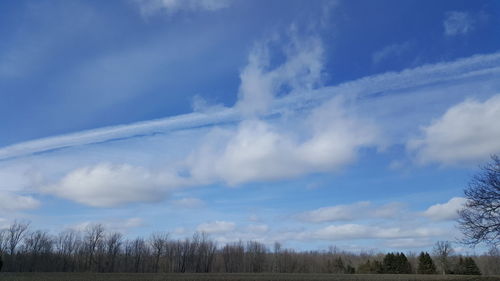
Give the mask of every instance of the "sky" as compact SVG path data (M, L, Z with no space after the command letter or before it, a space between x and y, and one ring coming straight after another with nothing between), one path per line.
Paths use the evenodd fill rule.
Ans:
M34 228L55 232L70 228L81 229L98 222L111 231L121 231L131 238L159 231L169 232L173 238L190 237L195 231L208 233L220 245L240 240L256 240L271 246L276 241L299 250L320 250L332 245L347 251L429 251L438 240L458 241L462 238L456 222L457 212L464 204L463 189L491 155L500 153L500 1L402 1L334 0L330 1L150 0L110 1L4 1L0 2L0 229L16 220L29 221ZM455 242L456 252L475 253L483 248L472 249Z

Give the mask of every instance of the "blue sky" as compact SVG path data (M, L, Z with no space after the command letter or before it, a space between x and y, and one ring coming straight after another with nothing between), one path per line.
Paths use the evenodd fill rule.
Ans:
M275 240L298 249L321 249L333 244L345 250L415 251L431 248L436 241L461 239L455 223L456 211L464 202L462 191L470 178L500 147L500 4L496 1L333 1L142 0L133 1L1 1L0 12L0 228L17 219L30 220L33 227L56 231L98 223L132 236L167 230L174 237L184 237L203 230L221 244L241 239L261 241L271 245ZM473 251L456 244L457 251Z

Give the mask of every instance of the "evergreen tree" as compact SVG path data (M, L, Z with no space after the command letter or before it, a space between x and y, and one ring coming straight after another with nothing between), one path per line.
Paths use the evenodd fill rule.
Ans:
M350 274L355 274L355 268L353 266L349 265L348 264L345 268L345 272L343 273Z
M420 274L436 274L436 268L434 263L432 259L428 253L426 252L421 252L418 259L418 266L417 273Z
M474 260L470 257L466 257L464 261L463 262L463 274L468 275L481 275L481 273L477 265Z
M372 272L372 264L369 259L365 263L361 263L358 267L358 268L357 272L363 274L375 273L376 272Z
M412 272L411 264L409 262L404 253L400 253L398 254L397 255L397 273L402 274L411 274Z
M403 253L389 253L384 257L383 264L383 273L396 274L407 274L411 273L411 265L406 257Z
M382 263L376 260L372 262L369 260L366 261L366 262L359 265L358 268L357 273L364 274L370 274L383 273L383 267Z
M457 263L454 267L452 271L449 273L453 274L457 274L461 275L465 274L465 262L462 256L460 256Z
M372 264L372 269L373 273L384 273L383 263L377 260L375 260Z
M392 253L387 253L384 258L383 261L383 273L386 273L393 274L397 273L397 262L396 255L395 255Z

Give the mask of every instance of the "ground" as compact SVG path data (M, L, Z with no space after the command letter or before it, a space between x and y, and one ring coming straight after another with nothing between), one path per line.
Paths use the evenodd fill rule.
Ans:
M193 274L189 273L183 274L179 274L117 273L102 273L98 274L90 273L0 273L0 280L5 281L31 281L35 280L46 281L82 281L86 280L99 281L119 281L123 280L154 281L166 280L173 281L213 281L220 280L243 281L301 281L338 280L357 280L362 281L375 280L394 280L401 281L420 280L439 281L443 280L452 281L458 280L481 281L500 281L500 276L463 276L449 275L445 276L439 275L402 275L380 274L375 275L367 274L340 275L330 274L226 274Z

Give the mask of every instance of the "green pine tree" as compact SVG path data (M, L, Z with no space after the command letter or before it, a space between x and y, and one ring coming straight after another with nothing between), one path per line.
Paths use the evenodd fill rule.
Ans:
M383 263L379 261L375 260L372 264L372 272L375 273L384 273L384 270Z
M393 253L387 253L384 258L383 261L383 273L394 274L398 273L397 272L397 258L395 254Z
M402 274L411 274L412 272L411 264L409 262L404 253L400 253L398 254L397 255L397 273Z
M375 273L376 272L372 272L372 264L369 259L365 263L361 263L358 267L358 268L357 272L363 274Z
M349 265L348 264L345 268L345 272L343 273L350 274L355 274L355 268L353 266Z
M426 252L421 252L418 259L418 264L417 273L420 274L436 274L436 267L432 259L428 253Z
M457 263L453 269L451 273L453 274L457 274L461 275L465 274L465 262L462 256L460 256Z
M463 262L463 274L468 275L481 275L481 274L480 270L475 262L472 258L473 257L466 257Z

